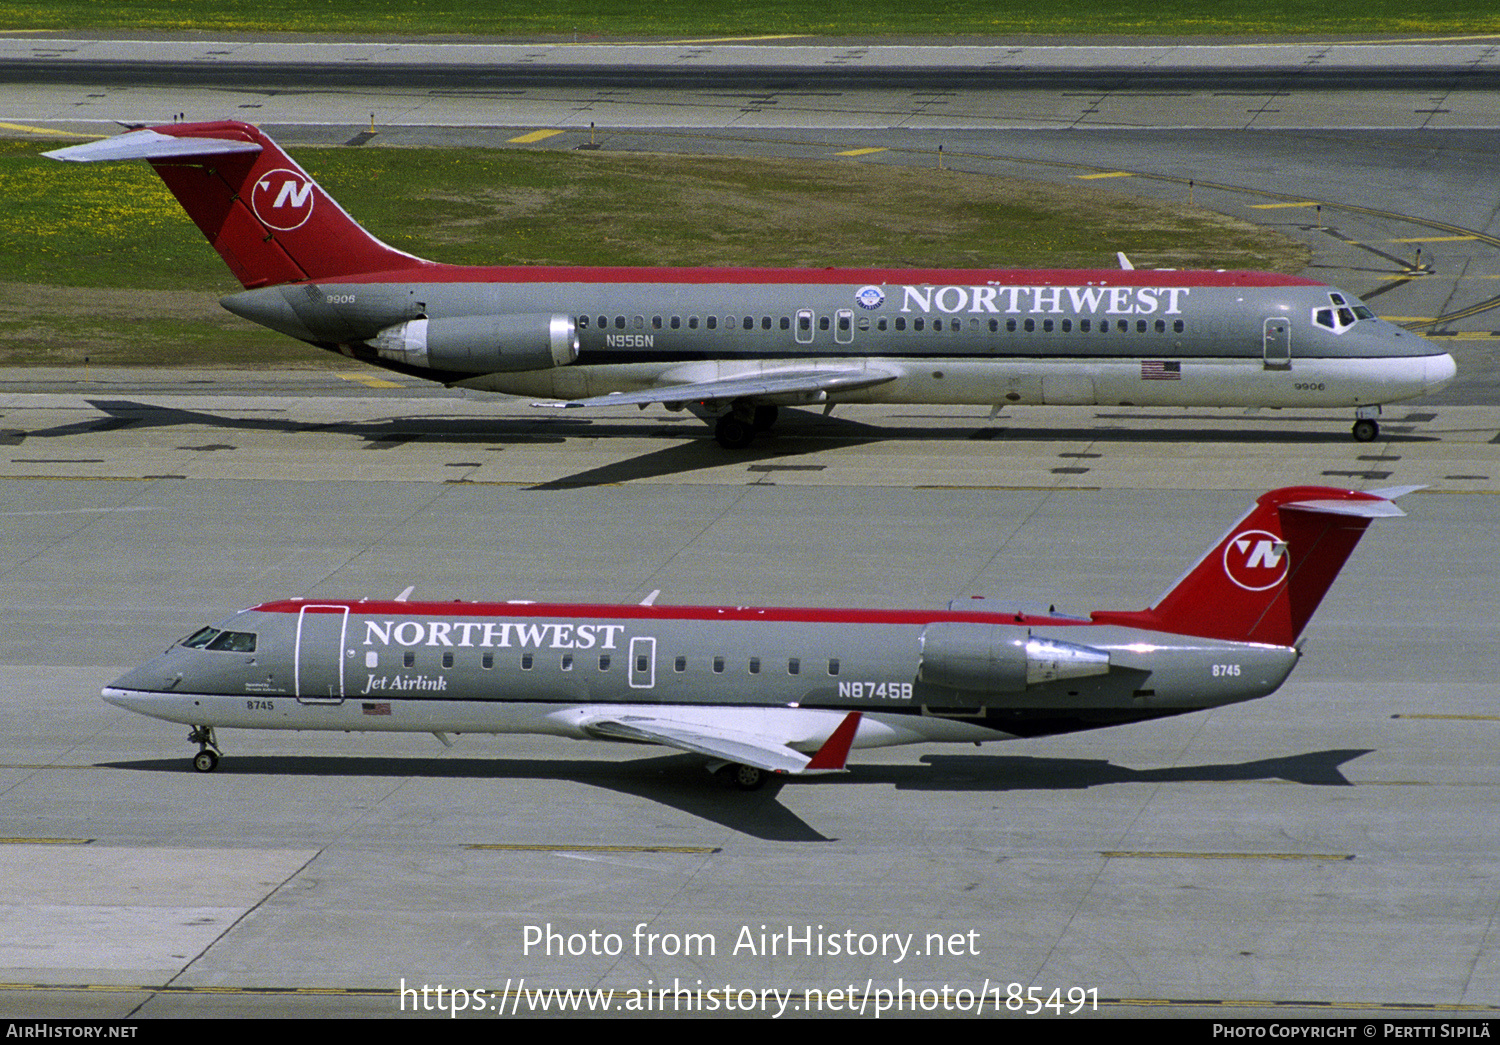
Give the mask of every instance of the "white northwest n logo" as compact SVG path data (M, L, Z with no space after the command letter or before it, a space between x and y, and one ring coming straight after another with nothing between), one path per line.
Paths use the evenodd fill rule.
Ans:
M295 182L289 179L283 183L280 191L273 205L275 207L280 208L289 204L294 207L303 207L308 203L311 196L313 186L311 182L304 183L299 190Z
M1223 562L1226 574L1234 584L1249 591L1263 591L1274 587L1285 579L1288 567L1286 543L1279 535L1261 530L1252 530L1236 534L1225 544Z
M269 229L286 232L299 228L309 220L315 205L314 184L307 176L299 171L282 168L263 173L257 180L250 195L250 205L257 219Z
M1278 547L1276 542L1268 539L1262 539L1254 543L1254 551L1245 556L1246 550L1251 544L1250 539L1242 539L1235 541L1237 547L1245 558L1245 566L1249 568L1262 567L1274 567L1279 564L1281 557L1284 552L1284 546Z

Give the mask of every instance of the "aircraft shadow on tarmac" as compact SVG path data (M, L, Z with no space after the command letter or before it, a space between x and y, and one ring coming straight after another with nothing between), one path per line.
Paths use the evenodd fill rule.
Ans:
M1342 424L1343 416L1334 412L1307 415L1269 411L1257 414L1120 412L1118 407L1100 407L1084 421L1084 407L1077 425L1050 428L1006 427L1007 417L975 419L976 427L952 426L953 417L935 416L949 426L863 422L850 415L825 415L816 410L785 408L775 429L758 437L763 440L810 439L891 439L940 442L1008 440L1045 441L1094 439L1121 442L1223 441L1241 443L1349 443L1348 431L1301 430L1298 425ZM75 434L130 426L159 427L186 425L260 431L334 431L360 435L377 442L423 437L465 443L495 441L561 441L569 436L652 438L711 442L712 428L690 416L656 411L629 418L588 416L571 411L546 411L533 417L481 418L471 417L434 418L420 417L312 424L278 417L237 417L127 400L88 399L88 403L108 417L24 434L30 437ZM1400 441L1433 441L1437 437L1414 435L1410 424L1434 419L1431 412L1419 412L1403 417L1391 416L1382 421L1381 433ZM1147 421L1176 423L1172 428L1136 428L1123 425ZM1194 427L1200 422L1236 427Z
M881 784L908 791L985 792L1080 790L1112 784L1151 783L1227 783L1279 780L1310 786L1353 786L1340 767L1374 749L1337 749L1247 762L1134 770L1104 760L995 755L927 755L920 765L852 765L848 773L795 780L773 777L758 792L741 792L708 777L701 759L691 755L669 754L626 762L587 760L234 755L223 763L218 775L329 777L407 777L508 781L572 781L659 803L752 837L772 841L831 841L781 802L783 788L836 787ZM193 772L184 759L100 763L103 767L150 772Z
M549 415L536 418L401 418L313 424L277 417L237 417L123 400L88 400L106 417L32 431L0 431L0 444L18 445L27 440L105 432L127 427L158 428L175 426L276 433L334 432L362 438L369 450L391 450L408 443L503 446L566 442L569 438L609 439L619 438L672 440L671 446L541 483L531 488L541 490L601 485L673 475L732 464L753 468L758 464L811 454L828 446L895 440L928 442L1001 441L1032 443L1081 442L1097 444L1200 443L1348 445L1347 433L1297 428L1297 424L1327 423L1328 417L1284 416L1269 426L1260 418L1234 418L1240 427L1190 427L1191 422L1225 423L1224 416L1097 413L1075 427L1028 428L986 423L981 427L868 424L849 417L825 416L813 411L786 410L775 432L762 435L748 450L725 451L713 442L710 429L691 418L650 415L642 420ZM1385 443L1435 441L1438 437L1413 434L1410 423L1432 419L1429 413L1388 420L1381 434ZM1177 421L1172 428L1123 427L1118 421ZM210 452L235 448L227 443L182 447Z
M1102 759L1072 759L1020 756L928 755L921 760L933 769L934 788L926 788L917 777L902 786L922 789L959 790L1047 790L1082 789L1111 784L1134 783L1226 783L1278 780L1311 786L1354 786L1342 773L1343 764L1370 753L1374 749L1339 749L1230 764L1183 766L1143 770L1130 769Z

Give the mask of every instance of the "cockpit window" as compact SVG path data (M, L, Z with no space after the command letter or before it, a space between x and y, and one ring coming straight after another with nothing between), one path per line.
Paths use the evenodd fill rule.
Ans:
M217 637L221 634L219 630L212 627L205 627L181 641L180 645L189 648L204 648Z
M180 645L187 648L235 652L256 652L256 633L224 631L211 627L204 627L182 641Z
M1327 295L1333 308L1321 307L1312 309L1312 323L1340 334L1352 327L1359 321L1375 319L1374 313L1368 308L1362 305L1350 306L1343 295L1331 292Z
M206 647L211 650L249 653L256 651L256 635L252 633L231 631L224 631Z

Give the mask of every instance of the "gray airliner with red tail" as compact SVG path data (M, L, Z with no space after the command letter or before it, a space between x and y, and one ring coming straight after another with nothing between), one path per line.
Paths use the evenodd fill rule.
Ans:
M852 749L930 742L982 742L1054 734L1154 719L1262 697L1275 691L1295 668L1303 630L1371 519L1404 514L1391 500L1415 487L1369 491L1300 486L1265 493L1150 609L1079 616L980 599L956 600L945 611L668 606L378 601L314 598L268 602L198 631L102 691L108 702L142 714L192 726L196 769L211 772L220 761L215 728L430 732L446 743L450 733L523 733L658 744L701 755L745 789L760 785L766 773L807 774L842 771Z
M148 160L246 289L222 299L229 311L298 339L372 364L448 385L543 399L565 408L660 404L709 420L725 447L742 447L775 422L779 406L873 403L1005 404L1355 408L1354 438L1376 439L1380 405L1436 391L1455 375L1454 359L1420 337L1379 319L1352 294L1308 279L1265 272L1141 270L982 270L510 267L453 266L427 261L392 248L366 232L260 129L229 121L148 127L46 154L65 161Z

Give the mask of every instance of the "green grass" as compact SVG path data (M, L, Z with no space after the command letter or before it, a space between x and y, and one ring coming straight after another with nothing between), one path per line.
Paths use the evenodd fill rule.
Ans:
M258 5L236 0L116 0L0 0L0 19L9 29L71 29L388 34L464 34L498 36L711 38L776 34L859 36L905 35L1124 34L1140 35L1223 34L1462 34L1500 31L1500 12L1492 0L1431 0L1423 5L1393 0L1270 0L1252 3L1214 3L1207 0L1055 0L1044 5L1028 0L836 0L814 4L801 0L674 0L650 5L634 0L557 0L535 5L487 0L306 0L299 4Z
M353 216L386 242L420 256L460 264L506 264L968 267L1114 267L1116 250L1125 250L1139 266L1301 270L1306 249L1282 236L1202 210L1160 205L1090 187L1028 183L925 167L899 167L859 161L807 161L560 151L363 148L298 148L295 156ZM48 146L0 141L0 198L7 200L7 219L0 227L0 318L0 360L11 362L193 362L259 359L272 343L305 352L224 313L215 298L240 288L145 163L63 165L39 157Z

